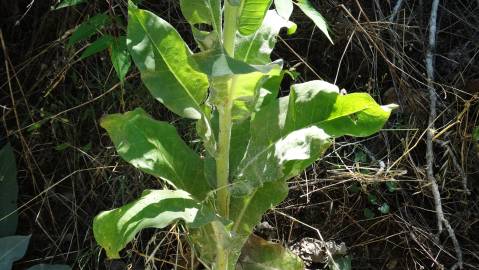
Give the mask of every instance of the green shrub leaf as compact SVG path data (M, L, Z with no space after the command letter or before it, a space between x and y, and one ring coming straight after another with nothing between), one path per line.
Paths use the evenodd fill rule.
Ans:
M55 6L51 9L56 10L61 9L67 7L73 6L86 2L86 0L64 0L60 2Z
M242 254L238 262L237 270L281 270L285 269L292 270L303 270L305 267L303 261L297 256L285 248L280 244L267 241L253 234L248 240L242 250Z
M251 65L245 62L232 58L225 53L221 50L212 50L195 54L192 57L198 65L197 69L206 74L210 77L223 77L235 75L246 74L257 72L264 73L264 74L269 73L273 69L283 65L281 59L268 64L262 65ZM227 80L230 78L226 78Z
M12 147L8 144L0 150L0 237L13 235L16 232L18 219L17 206L18 186L16 177L17 171L15 158Z
M119 258L119 253L134 237L139 231L145 228L163 228L173 223L178 220L182 220L189 226L195 228L202 226L213 220L216 216L214 212L201 205L186 192L181 190L146 190L139 199L124 206L113 210L103 212L96 216L94 220L93 227L94 236L97 241L106 251L108 258Z
M288 187L285 181L277 181L273 182L267 182L262 186L256 189L245 197L231 197L230 218L234 221L234 226L233 230L247 239L247 238L253 231L253 229L261 220L262 215L269 209L275 206L285 199L288 193Z
M12 267L12 263L24 257L30 240L30 235L26 236L14 235L16 236L11 236L0 238L0 269L10 270Z
M256 114L251 123L251 138L245 155L240 164L234 179L235 183L232 192L242 196L250 192L265 182L294 177L318 158L328 147L334 138L346 135L361 136L368 136L378 131L388 119L391 110L387 107L380 107L368 94L357 94L341 95L338 88L334 85L321 81L312 81L307 83L293 85L290 95L279 99L263 107Z
M272 0L243 0L241 2L240 13L238 21L238 29L241 35L250 35L254 33L261 25L266 14L266 13L271 5Z
M69 39L68 42L68 46L71 46L80 41L88 38L93 35L101 28L106 24L109 22L109 17L105 14L99 14L92 17L78 26L75 31Z
M221 32L221 1L217 0L180 0L180 6L183 14L187 21L193 26L200 24L208 24L212 26L216 32Z
M310 2L309 0L298 0L297 4L299 8L303 11L303 13L311 19L315 24L326 36L331 43L333 43L332 38L330 37L328 25L326 21L322 15L318 12Z
M294 28L296 24L284 19L273 10L269 10L266 14L266 16L261 26L254 35L244 36L238 34L236 40L236 45L235 58L254 65L263 65L271 62L270 56L276 44L276 38L282 28Z
M126 44L126 36L121 36L114 39L111 46L111 55L110 55L113 66L120 81L124 81L127 74L130 68L131 64L131 59Z
M378 210L383 214L389 214L390 210L390 208L389 204L385 203L383 203L379 208L378 206Z
M141 74L142 80L153 96L171 110L177 114L184 117L194 119L200 119L202 112L200 105L206 97L208 86L208 79L205 75L195 70L188 60L192 53L179 34L170 24L154 14L148 11L139 9L130 4L128 11L129 17L127 41L127 45L133 59Z
M89 45L83 52L80 57L80 60L84 59L100 52L108 48L112 45L113 41L113 37L109 35L104 35L99 38Z
M180 6L183 14L189 23L190 23L193 35L199 46L202 50L206 50L220 47L220 37L222 34L222 26L221 0L180 0ZM206 31L201 28L204 28L203 24L209 25L212 29L212 31Z
M204 199L210 190L209 186L203 174L203 160L192 150L188 147L180 137L173 126L165 122L157 121L152 118L145 112L141 108L136 110L122 114L115 114L104 117L101 122L102 127L106 129L116 147L117 151L122 158L137 168L152 175L162 178L178 188L185 190L199 200Z
M474 128L472 135L473 140L478 141L479 141L479 126L478 126Z

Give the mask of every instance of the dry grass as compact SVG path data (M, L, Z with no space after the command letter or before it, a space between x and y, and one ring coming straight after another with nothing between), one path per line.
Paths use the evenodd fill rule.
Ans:
M436 218L430 186L426 178L425 140L428 112L427 81L424 62L426 49L430 1L405 1L392 22L390 18L395 1L330 1L315 1L331 23L336 43L333 47L299 12L294 14L301 28L295 36L283 36L273 57L282 57L302 74L299 80L322 79L333 81L349 91L367 91L382 103L394 102L401 105L386 128L374 137L355 140L348 138L337 142L328 154L299 178L292 180L289 198L264 218L277 229L276 239L289 244L307 236L332 240L345 242L353 259L353 269L439 269L451 267L457 259L451 240L445 233L436 238ZM160 119L175 122L186 138L192 138L190 122L181 121L150 98L134 71L124 86L118 84L105 55L77 62L80 47L66 48L66 34L85 17L110 8L104 1L94 1L90 4L53 12L48 10L52 3L36 0L27 12L28 1L4 1L0 3L0 21L8 54L0 68L1 140L8 140L15 147L19 165L20 201L20 234L33 234L32 243L25 260L17 264L17 270L34 263L66 262L78 269L157 269L185 268L190 256L180 229L173 227L165 231L144 231L124 254L122 261L107 262L94 240L91 231L92 219L99 211L116 207L135 198L144 188L162 187L160 181L136 171L119 159L105 133L98 125L98 119L104 114L124 111L141 106ZM439 9L438 44L436 59L436 88L439 94L434 169L439 184L444 211L459 239L466 269L479 269L479 225L478 186L475 179L479 179L477 147L470 134L478 119L479 73L479 4L475 0L442 1ZM174 0L162 1L146 1L145 5L176 25L186 40L192 41ZM368 198L372 195L390 206L390 214L381 214ZM125 17L125 0L112 2L116 16ZM364 215L364 208L372 209L377 216L368 219ZM388 191L388 181L398 186L395 191ZM465 176L468 180L469 196L463 184ZM290 82L284 82L285 92Z

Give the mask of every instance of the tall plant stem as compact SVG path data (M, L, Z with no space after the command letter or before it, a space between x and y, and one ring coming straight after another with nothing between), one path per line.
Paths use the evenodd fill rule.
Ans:
M217 193L217 205L220 215L228 219L229 217L229 204L230 196L228 188L229 180L229 159L232 119L232 97L236 83L236 79L234 76L227 85L226 89L221 90L225 91L224 100L218 105L219 121L218 150L216 159ZM229 56L234 57L235 45L235 38L237 27L236 23L238 14L238 7L230 5L229 1L225 1L223 43L224 49ZM223 249L219 244L215 268L217 270L228 270L228 251ZM222 234L217 234L217 241L222 242Z
M219 212L223 217L228 218L229 216L229 193L228 189L229 179L229 157L232 119L231 115L232 105L232 96L236 83L236 79L233 77L227 85L227 89L221 89L227 93L225 94L222 103L218 105L219 121L218 153L216 159L217 189L218 187L217 205ZM236 30L236 24L238 9L238 7L230 5L228 1L225 1L224 25L223 42L226 52L232 57L234 57L234 50Z
M237 27L237 21L239 10L239 6L233 6L226 0L224 6L225 4L224 19L224 28L223 26L224 31L223 36L224 40L223 41L224 47L227 53L232 57L234 56L235 42L235 38Z

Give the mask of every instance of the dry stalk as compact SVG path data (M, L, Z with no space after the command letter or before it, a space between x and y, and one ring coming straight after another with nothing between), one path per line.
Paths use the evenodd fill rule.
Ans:
M393 11L389 19L389 22L392 23L394 22L397 15L402 6L403 2L403 0L397 0L397 1L393 9Z
M428 120L426 157L427 165L427 177L431 185L436 211L437 219L438 235L443 232L443 225L445 225L449 235L453 242L457 257L457 262L451 269L463 269L463 263L462 252L457 239L455 233L448 220L445 218L442 206L440 193L436 179L434 175L434 162L433 139L435 134L434 125L437 115L436 108L437 100L437 96L434 84L434 54L436 46L437 26L437 16L439 4L439 0L434 0L432 4L429 26L429 36L426 57L426 61L427 81L430 103L429 122Z

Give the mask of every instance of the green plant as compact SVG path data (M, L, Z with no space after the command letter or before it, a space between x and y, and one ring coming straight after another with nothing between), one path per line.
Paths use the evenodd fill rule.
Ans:
M13 150L9 143L0 150L0 269L5 270L10 270L14 262L24 257L29 244L31 235L14 235L17 228L18 219L17 206L18 186L16 178L16 164ZM51 265L39 264L26 269L29 270L67 270L72 269L67 265Z
M288 20L294 3L290 0L275 0L275 9L270 9L272 0L227 0L222 4L220 0L180 0L180 6L185 18L189 22L200 52L193 53L175 29L163 19L130 3L128 13L127 46L147 88L154 97L179 116L196 121L196 131L206 150L199 154L192 150L180 137L173 126L168 123L155 120L142 109L104 117L100 123L108 132L120 156L140 170L165 180L173 189L146 190L138 200L119 208L101 213L95 218L93 228L95 238L111 258L118 258L120 252L142 228L163 228L181 219L187 231L187 236L199 260L207 267L213 269L285 269L280 266L288 265L287 269L303 269L302 262L282 247L254 240L250 236L254 227L267 210L281 202L288 194L287 180L297 175L321 156L338 136L368 136L378 131L388 119L392 107L378 105L367 93L341 95L337 86L319 80L292 85L289 96L277 98L284 73L281 60L271 61L270 56L280 30L287 27L289 35L293 33L297 26ZM329 37L324 19L306 0L299 0L296 4ZM262 254L248 256L251 250L261 250Z
M97 37L82 52L79 58L79 61L99 53L105 50L109 51L110 60L117 76L120 81L123 82L131 66L131 58L126 47L126 37L120 33L124 32L124 26L120 17L107 13L98 13L78 25L69 38L67 43L67 47L72 47L79 42L90 39L93 36ZM57 5L51 8L56 10L81 4L87 1L84 0L62 0ZM110 33L104 29L107 28L113 28L115 33Z

